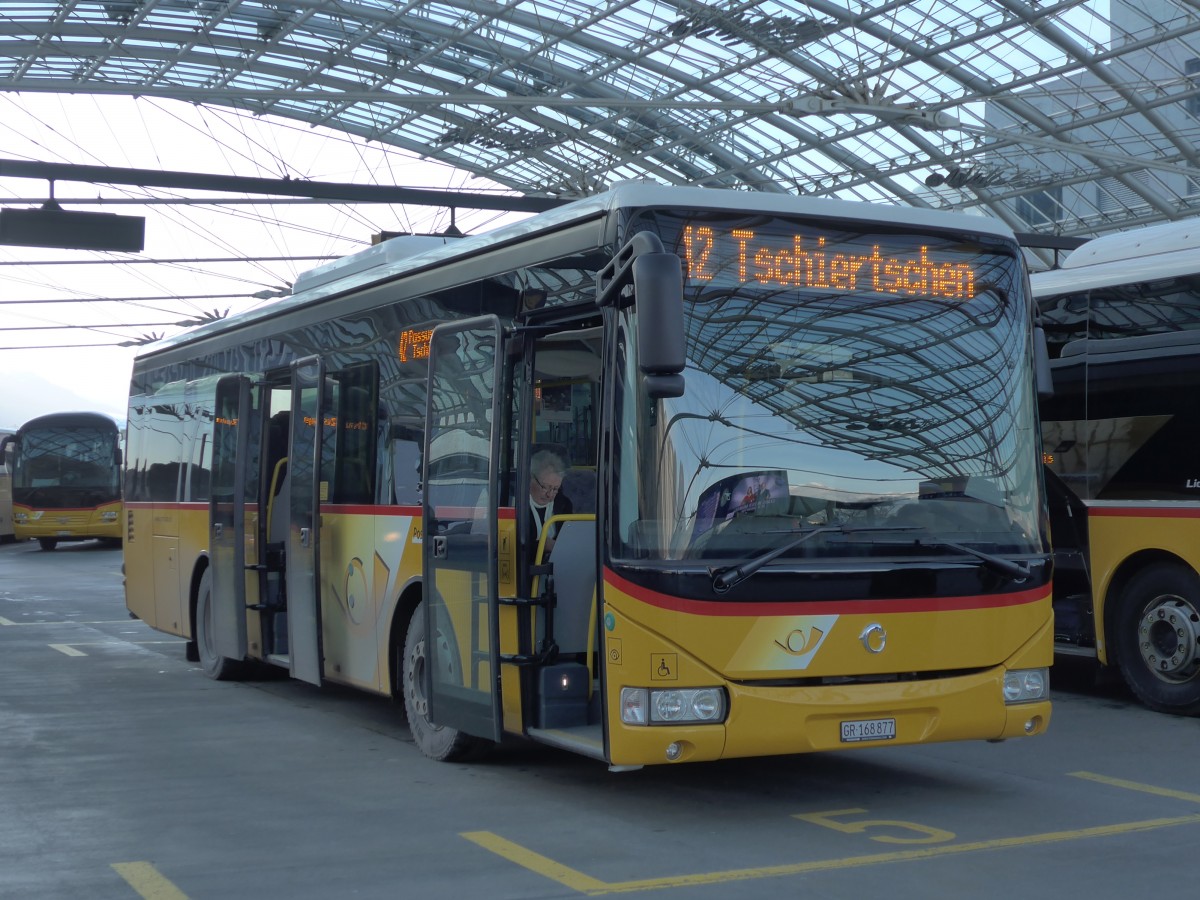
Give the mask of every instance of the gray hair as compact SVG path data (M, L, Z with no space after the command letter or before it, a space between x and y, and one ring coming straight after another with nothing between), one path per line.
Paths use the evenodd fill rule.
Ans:
M566 465L563 459L553 451L544 449L533 454L530 463L530 473L535 476L550 471L561 477L565 475Z

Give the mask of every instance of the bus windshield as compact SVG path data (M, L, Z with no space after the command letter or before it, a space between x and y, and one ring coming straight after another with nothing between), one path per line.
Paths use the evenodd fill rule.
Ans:
M1044 550L1037 493L1035 396L1027 369L1028 311L1019 261L1004 250L931 235L850 232L759 217L753 221L662 221L685 265L688 357L684 396L654 402L644 397L622 406L624 433L639 437L621 446L617 496L619 542L626 554L643 560L748 560L782 547L781 560L939 554L967 546L986 553L1025 554ZM640 389L631 347L623 381L632 394ZM637 340L629 311L628 343Z
M53 425L25 430L21 438L21 451L17 458L14 475L14 489L22 491L50 490L73 493L84 490L101 491L107 497L119 494L118 435L115 427L101 428L85 425Z

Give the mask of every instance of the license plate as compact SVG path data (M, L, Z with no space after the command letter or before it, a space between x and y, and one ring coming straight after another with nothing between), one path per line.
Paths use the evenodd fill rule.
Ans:
M893 717L885 719L855 720L841 722L841 742L847 743L891 740L896 737L896 721Z

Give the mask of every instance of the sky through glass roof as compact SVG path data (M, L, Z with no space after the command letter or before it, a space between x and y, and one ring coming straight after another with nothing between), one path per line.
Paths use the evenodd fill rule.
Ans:
M1042 0L907 0L900 2L621 0L617 2L318 0L285 3L248 0L6 2L0 12L0 86L2 90L130 94L217 105L320 124L459 167L524 194L567 197L594 192L612 181L631 178L983 211L1004 218L1020 230L1079 235L1189 214L1196 204L1200 14L1190 0L1148 0L1137 4Z
M701 2L690 0L408 0L11 0L0 5L0 131L18 159L171 169L174 151L145 145L163 117L178 118L202 161L193 171L478 190L556 199L584 196L626 178L958 210L1001 218L1019 233L1079 238L1200 212L1200 17L1196 0L848 0ZM81 297L158 298L143 327L122 313L100 341L127 342L234 304L267 302L320 257L345 255L385 228L447 226L447 209L417 215L396 205L327 207L323 224L283 229L297 209L224 205L221 215L260 222L264 233L239 241L225 224L199 224L197 207L174 213L175 223L208 243L193 255L244 255L255 260L236 279L226 270L201 285L179 281L217 263L156 265L155 275L115 257L109 271L131 273L131 287L103 289L67 271L4 269L0 289L8 298ZM31 99L58 100L69 122L68 101L102 102L140 103L137 121L107 122L115 152L80 128L65 146L35 133L33 123L62 139L65 120L40 122ZM6 326L4 347L40 345L54 329L102 321L96 307L3 306L0 311L38 311L42 333ZM116 202L175 202L180 191L124 189ZM6 203L45 191L37 181L0 180ZM331 164L331 135L360 164L352 175ZM495 223L496 213L472 218L460 208L457 224L467 231ZM242 131L213 150L200 150L200 132L225 133ZM11 252L0 247L0 264L22 266L38 254ZM324 137L321 151L308 150L299 132ZM403 161L422 162L450 175L432 177ZM111 196L111 186L74 188L74 193ZM263 136L265 123L283 123L282 139Z

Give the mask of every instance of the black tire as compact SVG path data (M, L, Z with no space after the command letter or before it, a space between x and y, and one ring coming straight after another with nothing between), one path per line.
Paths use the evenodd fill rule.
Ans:
M58 540L51 538L39 538L38 541L40 546L43 551L51 551L55 550L58 544Z
M1153 710L1180 715L1200 715L1200 580L1194 572L1182 565L1159 563L1145 569L1133 577L1119 597L1115 641L1118 662L1125 682L1142 703Z
M196 608L195 639L200 664L206 675L215 680L229 680L239 677L242 671L241 662L218 654L215 649L215 639L213 631L213 603L211 570L206 568L199 585Z
M425 687L426 667L429 662L425 647L427 604L421 600L414 612L407 629L398 668L405 711L414 741L423 754L436 761L460 761L479 757L491 746L491 742L464 733L456 729L434 724L428 717L429 705ZM461 673L450 673L451 677L461 680Z

